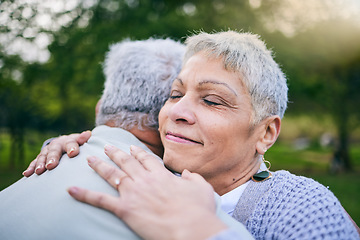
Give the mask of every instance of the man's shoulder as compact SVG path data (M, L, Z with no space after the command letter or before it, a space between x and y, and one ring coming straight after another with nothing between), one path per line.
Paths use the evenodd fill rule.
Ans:
M149 152L151 152L149 148L143 143L134 135L130 132L124 129L115 127L111 127L104 125L100 125L102 126L98 126L92 130L92 135L87 143L93 146L101 147L102 151L105 145L108 144L112 145L128 153L131 145L135 145L140 147Z
M48 239L49 237L53 239L117 239L123 237L123 239L139 239L136 235L127 228L116 216L109 212L77 201L70 197L66 190L71 186L76 186L86 188L94 191L103 192L116 196L118 192L99 176L88 166L86 158L90 155L94 155L106 161L111 162L104 153L103 148L103 144L109 143L105 139L103 143L95 134L94 136L95 142L90 142L81 147L80 153L77 157L69 159L65 154L61 159L58 167L39 176L35 175L28 178L23 178L0 193L0 239L23 239L24 236L29 239Z

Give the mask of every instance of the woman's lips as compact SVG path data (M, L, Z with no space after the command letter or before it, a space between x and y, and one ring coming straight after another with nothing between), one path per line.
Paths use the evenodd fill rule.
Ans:
M179 134L175 134L175 133L168 132L166 135L166 139L179 143L192 144L202 144L202 143L195 141L191 139L185 137Z

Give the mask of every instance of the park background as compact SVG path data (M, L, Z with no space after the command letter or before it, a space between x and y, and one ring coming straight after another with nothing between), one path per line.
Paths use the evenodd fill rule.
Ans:
M0 190L21 178L21 173L36 156L44 140L50 137L94 128L94 107L102 91L104 79L102 68L105 53L110 45L126 38L137 40L153 37L169 37L183 42L185 37L199 30L210 32L231 29L259 34L269 47L288 78L289 94L289 103L278 142L268 152L265 157L273 164L271 170L286 169L294 173L314 178L329 188L338 198L355 221L360 225L360 106L360 0L354 0L186 0L23 0L1 0L0 5Z

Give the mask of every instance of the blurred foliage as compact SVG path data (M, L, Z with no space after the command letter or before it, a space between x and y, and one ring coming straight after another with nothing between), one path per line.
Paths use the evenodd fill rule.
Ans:
M249 31L260 35L275 52L276 59L281 65L289 79L289 96L290 100L288 114L294 116L304 113L331 116L337 140L333 151L341 163L347 170L352 168L348 152L353 132L358 126L360 111L356 104L359 100L360 82L360 20L360 7L356 0L326 0L300 2L296 0L226 0L76 0L72 1L58 0L35 1L12 0L2 0L0 6L0 128L11 135L10 148L12 153L9 157L10 162L22 162L25 155L24 140L28 131L46 131L51 129L56 134L82 131L93 127L94 119L94 107L101 93L104 77L102 71L102 62L109 45L126 38L135 39L145 39L151 37L169 37L182 41L195 31L203 30L208 32L231 29Z

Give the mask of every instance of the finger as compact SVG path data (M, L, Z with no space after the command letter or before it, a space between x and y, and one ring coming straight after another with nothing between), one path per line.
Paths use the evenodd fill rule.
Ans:
M22 173L25 177L29 177L30 176L34 173L37 159L34 159L30 164L26 170Z
M68 136L64 136L64 137L61 142L62 148L67 154L70 158L77 156L79 153L79 144L76 139L77 139L80 134L72 134Z
M48 146L47 146L43 148L40 153L37 157L37 159L34 172L38 175L40 175L46 170L45 166L48 150Z
M76 139L76 140L79 145L83 145L84 143L88 141L91 136L91 131L87 130L89 131L85 131L80 134Z
M94 156L91 156L87 158L89 166L93 169L114 188L117 189L119 185L124 177L127 177L127 175L117 167L109 164L105 162Z
M135 178L144 174L146 170L138 160L128 154L113 146L109 145L105 145L105 147L104 147L106 155L120 167L122 171L124 171L131 179L135 179Z
M181 175L182 178L187 180L194 181L201 183L208 183L201 175L196 173L192 173L186 169L184 169Z
M68 192L72 197L81 202L87 203L88 204L108 210L115 213L118 212L117 210L120 206L119 202L120 198L112 196L107 194L91 191L89 190L76 187L69 187Z
M64 152L64 151L61 144L60 144L58 140L54 140L47 146L48 150L45 160L45 165L46 169L50 170L56 167L58 164L61 157Z
M79 146L83 145L84 143L88 141L88 140L91 136L91 131L85 131L80 134L71 134L67 139L64 145L64 148L70 158L74 157L78 155L80 150L79 151Z
M147 152L141 148L137 146L133 145L131 145L130 150L131 155L141 163L147 170L152 171L161 171L166 170L160 159L158 158L152 154Z
M211 191L211 192L215 192L214 191L213 187L199 174L197 173L192 173L186 169L184 169L181 175L181 178L187 180L191 181L195 184L201 185L204 189L207 189Z

